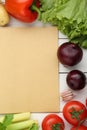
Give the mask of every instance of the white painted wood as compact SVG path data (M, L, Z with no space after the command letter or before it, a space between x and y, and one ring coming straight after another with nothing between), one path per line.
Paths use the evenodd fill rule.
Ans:
M87 50L83 50L83 52L84 52L82 61L77 65L76 66L71 68L67 68L60 64L62 63L59 63L59 79L60 93L69 87L67 86L66 81L66 76L69 71L73 69L79 69L83 71L83 72L87 72ZM14 27L20 26L25 27L37 26L41 27L39 26L43 26L47 27L45 26L51 26L48 24L45 25L40 22L36 21L34 23L30 24L24 23L17 20L11 17L11 19L9 25L9 26ZM77 100L82 102L85 103L85 100L87 96L86 97L87 93L87 84L86 86L83 90L79 91L73 91L75 94L76 95L73 100ZM31 115L33 119L37 119L39 121L40 129L41 130L41 124L44 117L48 114L50 113L32 113ZM63 43L68 41L67 37L63 35L63 34L59 32L59 45L61 45ZM65 120L62 113L55 113L57 114L64 120L65 124L65 130L70 130L71 127L72 126L68 124ZM65 102L62 101L60 97L60 111L62 111L63 107L65 103ZM63 74L63 72L66 72L66 74ZM3 2L5 1L3 0L2 0Z

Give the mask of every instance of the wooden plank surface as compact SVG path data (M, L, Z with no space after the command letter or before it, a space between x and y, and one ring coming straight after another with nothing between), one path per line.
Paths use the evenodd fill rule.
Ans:
M60 93L64 90L68 88L66 82L66 76L67 74L70 70L64 67L63 65L59 64L59 74L60 80L59 78L60 82ZM87 57L87 50L83 50L83 58L81 62L77 65L76 66L71 68L72 69L79 69L83 71L87 76L87 59L86 61ZM35 23L31 24L25 24L21 22L18 22L20 21L13 19L15 18L11 18L11 22L10 22L9 26L29 26L27 27L34 26L42 26L44 25L40 22L36 21ZM79 92L74 92L76 95L74 99L72 100L78 100L84 103L85 103L85 99L87 96L87 87L86 85L85 89L81 90L79 95ZM33 119L37 119L39 121L40 129L38 130L42 130L41 128L41 124L44 117L48 114L50 113L32 113L32 117ZM61 100L61 97L60 100L60 113L55 113L57 114L64 120L65 124L65 130L70 130L71 126L71 125L68 124L65 120L62 113L62 109L65 103ZM62 34L59 32L59 44L61 44L68 41L67 37ZM46 25L44 26L49 26L47 25Z

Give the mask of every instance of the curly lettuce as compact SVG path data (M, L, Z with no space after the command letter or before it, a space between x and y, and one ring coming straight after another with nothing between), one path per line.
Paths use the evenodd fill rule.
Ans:
M76 43L82 47L85 48L87 48L87 0L41 0L41 6L42 4L40 11L41 9L41 21L45 23L49 23L53 25L58 27L58 28L63 34L67 35L68 38L75 43Z

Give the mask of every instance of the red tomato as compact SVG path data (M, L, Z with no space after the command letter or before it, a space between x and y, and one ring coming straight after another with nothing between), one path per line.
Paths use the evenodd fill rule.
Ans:
M71 101L67 103L66 103L63 109L63 114L65 119L71 124L75 126L77 125L82 121L86 119L87 115L87 113L85 105L78 101Z
M78 127L75 127L75 126L70 129L72 130L87 130L87 127L83 125L82 125Z
M86 99L86 108L87 106L87 97Z
M42 130L64 130L65 126L63 120L61 119L62 118L55 114L50 114L48 115L43 119L42 124Z

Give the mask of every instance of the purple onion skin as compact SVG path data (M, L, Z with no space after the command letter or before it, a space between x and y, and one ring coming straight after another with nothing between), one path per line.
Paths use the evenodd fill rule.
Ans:
M78 70L73 70L69 72L66 78L66 81L69 87L73 90L80 90L84 88L86 84L86 77L84 73L82 71Z
M69 42L65 42L67 43L62 43L64 44L60 45L57 51L57 56L61 64L65 65L66 66L73 66L77 64L81 61L83 56L83 52L81 48L76 44Z

